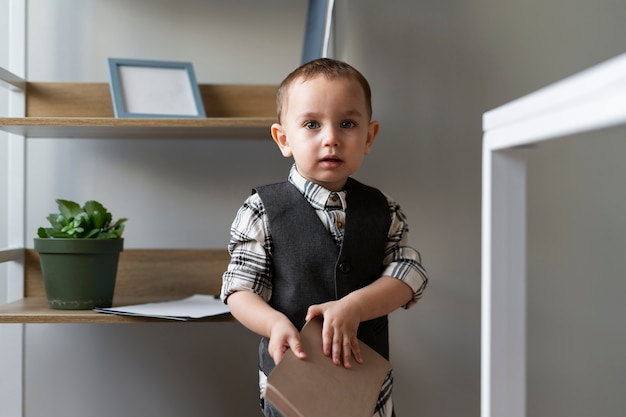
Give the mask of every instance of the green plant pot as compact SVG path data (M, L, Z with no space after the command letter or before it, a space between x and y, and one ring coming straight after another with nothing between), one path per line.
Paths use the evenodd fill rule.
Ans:
M106 308L111 307L115 285L119 255L123 248L123 239L68 239L34 238L34 249L40 254L40 262L48 305L51 309L78 310L85 310L100 307Z

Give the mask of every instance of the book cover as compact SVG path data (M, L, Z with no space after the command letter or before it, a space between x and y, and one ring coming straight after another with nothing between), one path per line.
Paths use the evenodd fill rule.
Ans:
M318 317L306 323L301 332L301 340L307 359L298 359L290 349L268 377L263 396L268 401L286 417L369 417L373 415L382 384L390 368L390 362L359 340L363 361L361 365L352 360L352 368L347 369L342 366L335 365L330 358L324 355L322 349L322 320Z

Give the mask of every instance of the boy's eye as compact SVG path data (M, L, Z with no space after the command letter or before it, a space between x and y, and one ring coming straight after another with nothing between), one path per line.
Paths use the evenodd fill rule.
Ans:
M307 121L306 123L305 121L304 127L307 129L314 129L319 128L319 123L318 123L315 121Z
M342 121L340 126L342 127L340 128L351 128L356 126L356 124L354 121L350 120L344 120L346 121Z

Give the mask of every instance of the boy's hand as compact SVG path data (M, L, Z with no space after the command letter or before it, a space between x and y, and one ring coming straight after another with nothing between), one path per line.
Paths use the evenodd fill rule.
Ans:
M358 308L346 300L333 301L321 304L310 306L307 313L306 322L316 316L324 316L322 333L323 345L323 351L325 355L331 357L333 361L336 365L342 365L346 368L351 368L351 357L353 356L358 363L362 363L363 361L359 347L357 336L357 331L361 320Z
M306 356L300 341L300 336L294 325L286 318L278 321L272 325L270 332L268 351L273 360L278 364L288 349L291 349L297 358L304 359Z

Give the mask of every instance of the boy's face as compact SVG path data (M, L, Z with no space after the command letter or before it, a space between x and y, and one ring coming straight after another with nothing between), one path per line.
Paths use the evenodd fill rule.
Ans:
M323 75L309 80L296 80L289 89L281 117L282 123L272 125L272 135L285 157L293 156L298 171L303 177L332 191L341 191L347 180L360 166L364 157L370 150L379 128L378 122L374 121L370 122L365 100L365 94L357 81L343 78L327 79Z

